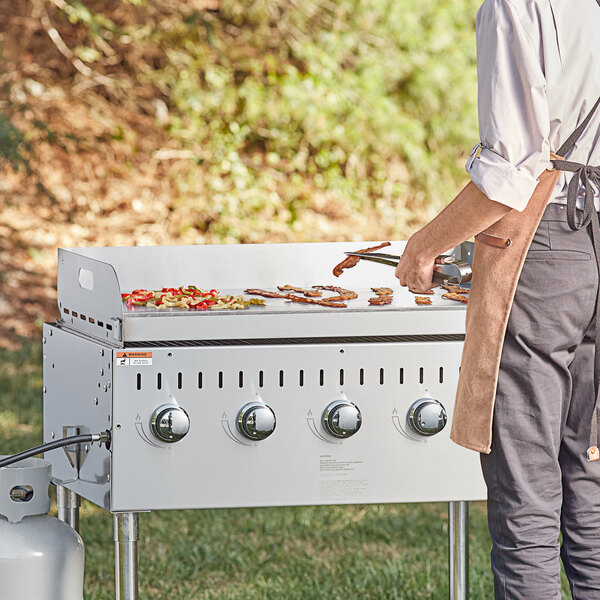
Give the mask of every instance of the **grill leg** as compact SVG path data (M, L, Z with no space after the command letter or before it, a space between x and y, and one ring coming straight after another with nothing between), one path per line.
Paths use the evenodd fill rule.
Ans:
M138 600L138 564L137 556L138 534L138 513L129 512L114 514L115 567L116 600Z
M78 532L79 532L79 509L81 504L80 497L76 493L61 485L56 485L57 516L59 520L66 523Z
M464 501L450 501L449 507L449 600L468 600L469 594L468 565L468 502Z

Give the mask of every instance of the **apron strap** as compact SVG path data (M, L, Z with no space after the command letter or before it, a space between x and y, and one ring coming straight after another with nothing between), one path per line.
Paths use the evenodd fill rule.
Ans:
M567 222L572 231L587 228L591 235L600 283L600 223L599 216L595 209L594 196L594 188L600 191L600 166L594 167L571 161L561 160L551 160L555 169L574 173L568 185L567 206ZM592 416L587 458L590 462L600 460L600 451L598 445L598 435L600 420L600 289L597 295L595 334L594 380L595 400ZM600 104L600 97L585 119L558 150L557 155L564 157L571 150L587 126ZM585 198L582 219L580 223L576 223L576 206L580 185L584 188Z
M600 96L587 116L584 120L569 137L558 150L556 154L564 158L569 151L570 151L581 135L589 123L596 110L600 104ZM597 0L599 4L600 4L600 0Z

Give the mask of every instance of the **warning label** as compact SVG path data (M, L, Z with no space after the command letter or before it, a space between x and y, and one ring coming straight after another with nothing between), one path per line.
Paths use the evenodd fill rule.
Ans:
M128 352L117 352L117 362L116 360L118 366L141 366L152 365L152 352Z

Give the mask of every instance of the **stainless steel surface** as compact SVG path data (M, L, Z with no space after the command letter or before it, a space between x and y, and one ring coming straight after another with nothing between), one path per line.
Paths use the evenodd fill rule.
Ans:
M56 485L57 518L61 521L66 523L76 531L79 532L79 519L81 502L80 498L76 493L62 485Z
M113 358L112 349L92 339L63 330L56 326L44 324L45 339L43 364L44 404L44 442L62 437L63 426L78 426L82 433L97 433L112 428L113 370ZM78 470L72 466L64 452L54 451L47 454L47 458L52 464L53 481L64 486L100 506L110 509L110 487L109 482L111 455L104 444L90 444L86 454L87 458ZM105 374L100 375L101 368Z
M360 411L356 405L346 400L336 400L328 405L325 409L322 416L322 423L326 431L331 435L337 438L348 438L357 433L361 427L362 421L362 417Z
M161 441L171 443L179 441L185 437L189 431L190 427L190 422L189 417L185 410L179 406L174 404L165 404L158 407L153 413L151 419L151 429L153 434Z
M115 570L116 600L137 600L138 596L138 526L138 514L134 512L113 514L115 550Z
M469 559L468 540L468 502L462 501L449 501L449 585L450 589L449 600L468 600L469 596L468 557Z
M425 436L430 436L439 433L445 426L447 422L447 414L442 404L438 401L432 398L421 398L413 403L408 412L408 424L415 433Z
M252 440L263 440L270 436L275 430L276 424L276 417L272 409L262 402L251 402L242 407L238 414L236 421L238 431L246 438Z
M121 348L128 342L143 341L229 339L245 339L272 337L299 337L458 333L464 333L464 305L441 298L441 293L435 293L432 306L420 307L415 304L413 295L398 286L392 272L381 267L362 268L358 266L347 271L339 278L333 277L332 268L355 243L327 243L323 244L230 245L114 248L74 248L59 250L58 299L61 321L64 326ZM154 289L191 284L207 288L215 288L224 293L241 293L248 287L271 289L286 283L307 287L314 285L336 285L357 291L360 298L349 302L347 309L302 305L283 300L268 299L265 307L254 306L242 311L185 311L181 309L147 310L142 307L125 307L119 293L138 288ZM393 304L387 306L369 306L370 287L396 287ZM400 253L405 242L393 242L391 248ZM80 277L82 272L92 274L82 283ZM235 263L236 269L222 268Z

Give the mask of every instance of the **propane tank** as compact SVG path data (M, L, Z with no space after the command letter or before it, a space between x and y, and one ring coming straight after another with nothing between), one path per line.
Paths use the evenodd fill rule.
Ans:
M51 475L51 463L42 459L30 458L0 469L0 598L21 598L31 600L83 600L84 556L84 545L78 533L67 524L47 514L50 508L48 491Z

